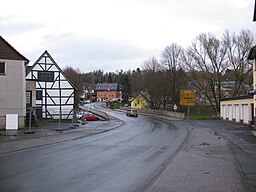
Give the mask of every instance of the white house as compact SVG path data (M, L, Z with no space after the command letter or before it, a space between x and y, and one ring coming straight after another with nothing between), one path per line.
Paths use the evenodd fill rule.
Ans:
M69 80L64 73L51 56L46 50L33 65L28 71L26 78L27 82L35 82L35 100L36 100L33 104L33 99L29 99L32 103L31 106L36 108L36 112L37 118L50 119L48 118L55 119L71 119L74 111L75 96L75 92L76 88ZM31 98L32 96L33 91L27 89L27 95L31 94Z
M247 59L253 62L253 83L254 89L253 94L238 97L222 99L220 102L220 110L221 118L225 120L229 120L231 121L243 123L256 126L255 125L256 121L256 66L256 46L254 46L250 51Z
M6 128L6 114L18 114L18 127L20 128L24 127L24 121L26 112L25 89L25 67L30 61L22 55L16 50L4 39L0 35L0 128Z
M251 125L255 122L253 120L254 118L253 109L254 111L253 99L253 95L248 95L244 96L237 97L222 99L220 102L220 114L222 118L222 119L237 122Z
M254 91L253 90L254 98L253 97L254 104L253 115L254 119L254 123L256 123L256 46L254 46L250 51L248 56L248 60L251 60L253 63L253 89Z

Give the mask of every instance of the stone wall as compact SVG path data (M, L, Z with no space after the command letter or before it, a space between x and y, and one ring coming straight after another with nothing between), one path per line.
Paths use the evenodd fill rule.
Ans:
M183 118L181 119L185 118L185 114L180 112L171 111L161 110L143 109L138 109L139 113L153 114L158 115L168 116L168 117ZM127 108L125 107L123 107L119 109L123 110L127 110Z

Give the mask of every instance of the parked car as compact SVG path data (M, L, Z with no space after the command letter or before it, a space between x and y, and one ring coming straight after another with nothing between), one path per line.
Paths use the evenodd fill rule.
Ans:
M126 113L127 116L131 116L138 117L138 110L136 109L128 109L126 112Z
M81 119L88 121L92 121L99 120L99 118L95 115L91 113L86 113L82 115Z
M91 100L86 100L85 99L84 104L88 104L91 103Z
M85 112L81 111L76 114L76 118L79 119L85 114L83 113Z

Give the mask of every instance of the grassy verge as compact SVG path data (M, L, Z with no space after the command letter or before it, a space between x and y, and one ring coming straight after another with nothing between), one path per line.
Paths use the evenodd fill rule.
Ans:
M109 106L113 109L120 109L121 104L119 103L111 103L111 106Z
M190 120L219 120L219 117L215 116L209 116L211 115L207 116L202 116L198 115L196 116L197 115L189 117Z

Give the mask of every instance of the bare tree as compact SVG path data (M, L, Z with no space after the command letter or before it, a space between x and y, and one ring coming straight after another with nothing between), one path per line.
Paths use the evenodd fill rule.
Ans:
M254 45L255 41L252 33L248 30L243 30L237 35L234 33L230 33L229 31L225 31L223 38L224 46L226 46L227 52L227 57L229 66L228 67L228 72L230 73L226 73L226 80L233 81L234 81L233 96L237 96L242 94L246 94L244 84L245 86L244 82L247 77L250 73L252 69L252 65L248 62L247 57L248 54L252 46ZM250 83L251 85L252 83L252 78Z
M194 86L198 88L207 98L217 115L220 109L219 102L221 98L221 86L222 76L224 71L227 67L226 56L226 48L221 41L216 38L213 34L200 34L195 40L189 48L187 49L185 62L190 70L189 73L190 80Z
M63 70L65 74L71 82L77 89L75 92L75 106L78 107L80 100L81 95L83 92L83 76L78 69L75 69L70 66L68 66Z
M136 68L138 69L132 71L131 73L130 71L130 78L131 90L132 94L135 95L141 92L142 91L144 91L144 84L142 70L141 72L140 68Z
M166 69L166 73L168 74L169 78L168 85L167 85L169 88L169 95L171 100L175 103L179 100L179 89L181 85L179 85L179 79L183 77L179 77L180 73L178 72L182 67L182 63L183 63L182 59L183 53L184 51L182 47L174 43L170 44L172 45L166 47L162 53L161 62L161 63Z
M145 88L149 95L150 96L151 108L156 109L161 108L162 94L163 78L163 77L161 74L161 70L163 69L155 57L153 57L149 59L145 61L144 60L143 70L144 82Z

